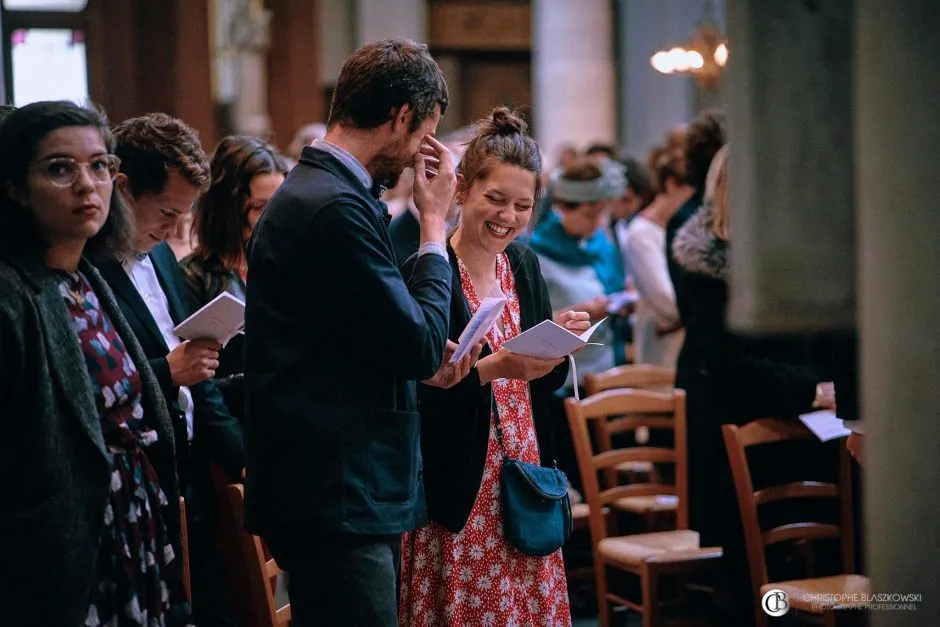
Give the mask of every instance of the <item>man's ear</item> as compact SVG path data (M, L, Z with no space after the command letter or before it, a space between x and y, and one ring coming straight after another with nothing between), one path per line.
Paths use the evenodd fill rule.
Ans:
M393 133L398 131L399 128L403 129L405 133L409 133L414 113L409 104L406 103L397 109L393 108L391 112L392 116L391 120Z

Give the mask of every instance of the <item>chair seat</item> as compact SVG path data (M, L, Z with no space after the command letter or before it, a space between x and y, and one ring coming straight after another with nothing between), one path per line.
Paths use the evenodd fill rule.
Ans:
M647 496L626 497L619 499L613 503L614 507L620 510L641 514L652 512L676 511L678 504L678 497L667 495L653 495Z
M825 604L821 602L821 595L833 595L837 598L833 604L848 606L854 605L849 600L854 595L860 595L868 592L870 587L868 578L860 575L850 574L771 583L761 586L761 596L770 590L777 589L784 591L788 594L790 606L795 609L816 614L822 614Z
M638 566L648 558L656 556L667 556L671 553L683 553L681 559L686 559L688 553L700 549L698 532L690 530L677 530L606 538L600 541L597 548L601 557L607 561L619 563L632 567Z

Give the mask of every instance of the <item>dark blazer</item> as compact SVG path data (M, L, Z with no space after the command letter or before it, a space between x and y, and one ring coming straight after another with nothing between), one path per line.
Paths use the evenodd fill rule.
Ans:
M389 225L389 234L398 263L402 264L418 251L420 243L420 225L418 219L407 208L402 214L393 219Z
M58 286L58 277L38 259L0 260L0 423L4 432L0 442L0 476L4 480L0 524L0 623L21 627L84 624L110 483L109 456L104 444L92 386L82 351ZM174 460L174 431L160 387L135 336L102 278L85 260L79 268L90 282L104 312L108 315L141 375L145 421L159 433L159 441L146 450L169 502L164 515L176 553L180 556L178 494Z
M193 424L194 433L193 446L188 462L183 454L187 448L180 445L181 474L184 480L198 479L207 484L209 459L215 461L228 471L233 480L238 480L244 464L244 446L241 426L228 410L218 389L211 380L190 387L194 403ZM169 349L156 323L138 291L120 263L115 260L98 264L99 270L113 291L117 301L139 341L159 382L171 411L180 442L187 442L185 418L178 404L178 388L172 384L167 356ZM149 253L157 276L168 302L170 316L177 325L190 315L191 311L186 299L184 282L175 256L167 244L161 243Z
M385 208L340 161L323 151L308 147L257 223L249 248L246 323L247 452L246 525L251 532L286 544L323 531L370 534L395 534L423 525L426 518L420 473L419 422L414 381L431 377L441 365L446 341L452 270L442 255L422 255L407 282L399 271L388 234Z
M490 432L491 384L481 385L478 371L474 368L464 380L448 390L419 384L419 409L421 416L421 439L428 518L458 534L467 522L482 481ZM541 275L537 256L524 244L513 242L505 250L512 269L520 305L521 329L525 330L553 316L547 287ZM532 408L542 465L554 466L555 444L555 429L567 426L552 424L551 403L553 392L565 383L569 363L565 361L548 374L529 383ZM471 318L470 309L464 296L455 252L449 248L452 274L452 287L449 338L455 342ZM412 256L402 270L406 276L412 271L416 258ZM481 358L491 353L489 347L485 346Z

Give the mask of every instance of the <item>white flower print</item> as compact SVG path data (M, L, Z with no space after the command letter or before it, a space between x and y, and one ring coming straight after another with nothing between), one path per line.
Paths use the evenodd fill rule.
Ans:
M116 398L114 392L108 387L106 387L101 390L104 401L105 409L111 408L115 404Z
M421 570L425 567L427 560L426 556L422 553L418 553L415 558L415 567L417 570Z
M470 596L470 606L473 608L477 608L481 607L482 603L482 598L478 595L475 594Z
M500 593L504 595L510 592L511 586L511 580L507 577L503 577L500 581Z
M498 542L496 538L490 535L485 541L484 545L487 550L491 550L496 547Z
M463 582L467 582L471 581L472 577L472 570L469 566L465 566L460 569L459 579Z
M138 598L135 596L125 605L125 616L135 621L140 624L143 618Z
M547 598L551 592L551 587L548 582L543 581L539 585L539 593L543 598Z
M474 529L479 530L483 528L485 524L485 520L484 516L478 514L478 515L474 516L471 523Z
M112 493L115 493L120 491L123 485L123 482L119 470L114 470L111 475L111 484L110 488Z
M484 554L483 548L479 545L473 545L470 549L470 557L474 560L478 560L482 558Z
M492 586L492 582L491 578L487 577L482 577L478 579L476 584L477 588L481 590L489 590Z
M100 343L101 349L105 352L110 352L111 348L111 344L107 337L101 332L96 333L96 340Z
M495 627L496 623L496 617L494 612L485 612L483 615L483 619L482 624L483 622L484 627Z

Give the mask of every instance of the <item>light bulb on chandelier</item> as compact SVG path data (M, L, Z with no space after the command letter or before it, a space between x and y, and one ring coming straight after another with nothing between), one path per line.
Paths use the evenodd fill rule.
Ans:
M649 61L655 70L663 74L690 73L703 87L712 88L717 86L722 72L727 63L729 52L727 43L713 20L714 8L712 2L706 2L705 14L701 23L696 29L689 43L656 52Z

